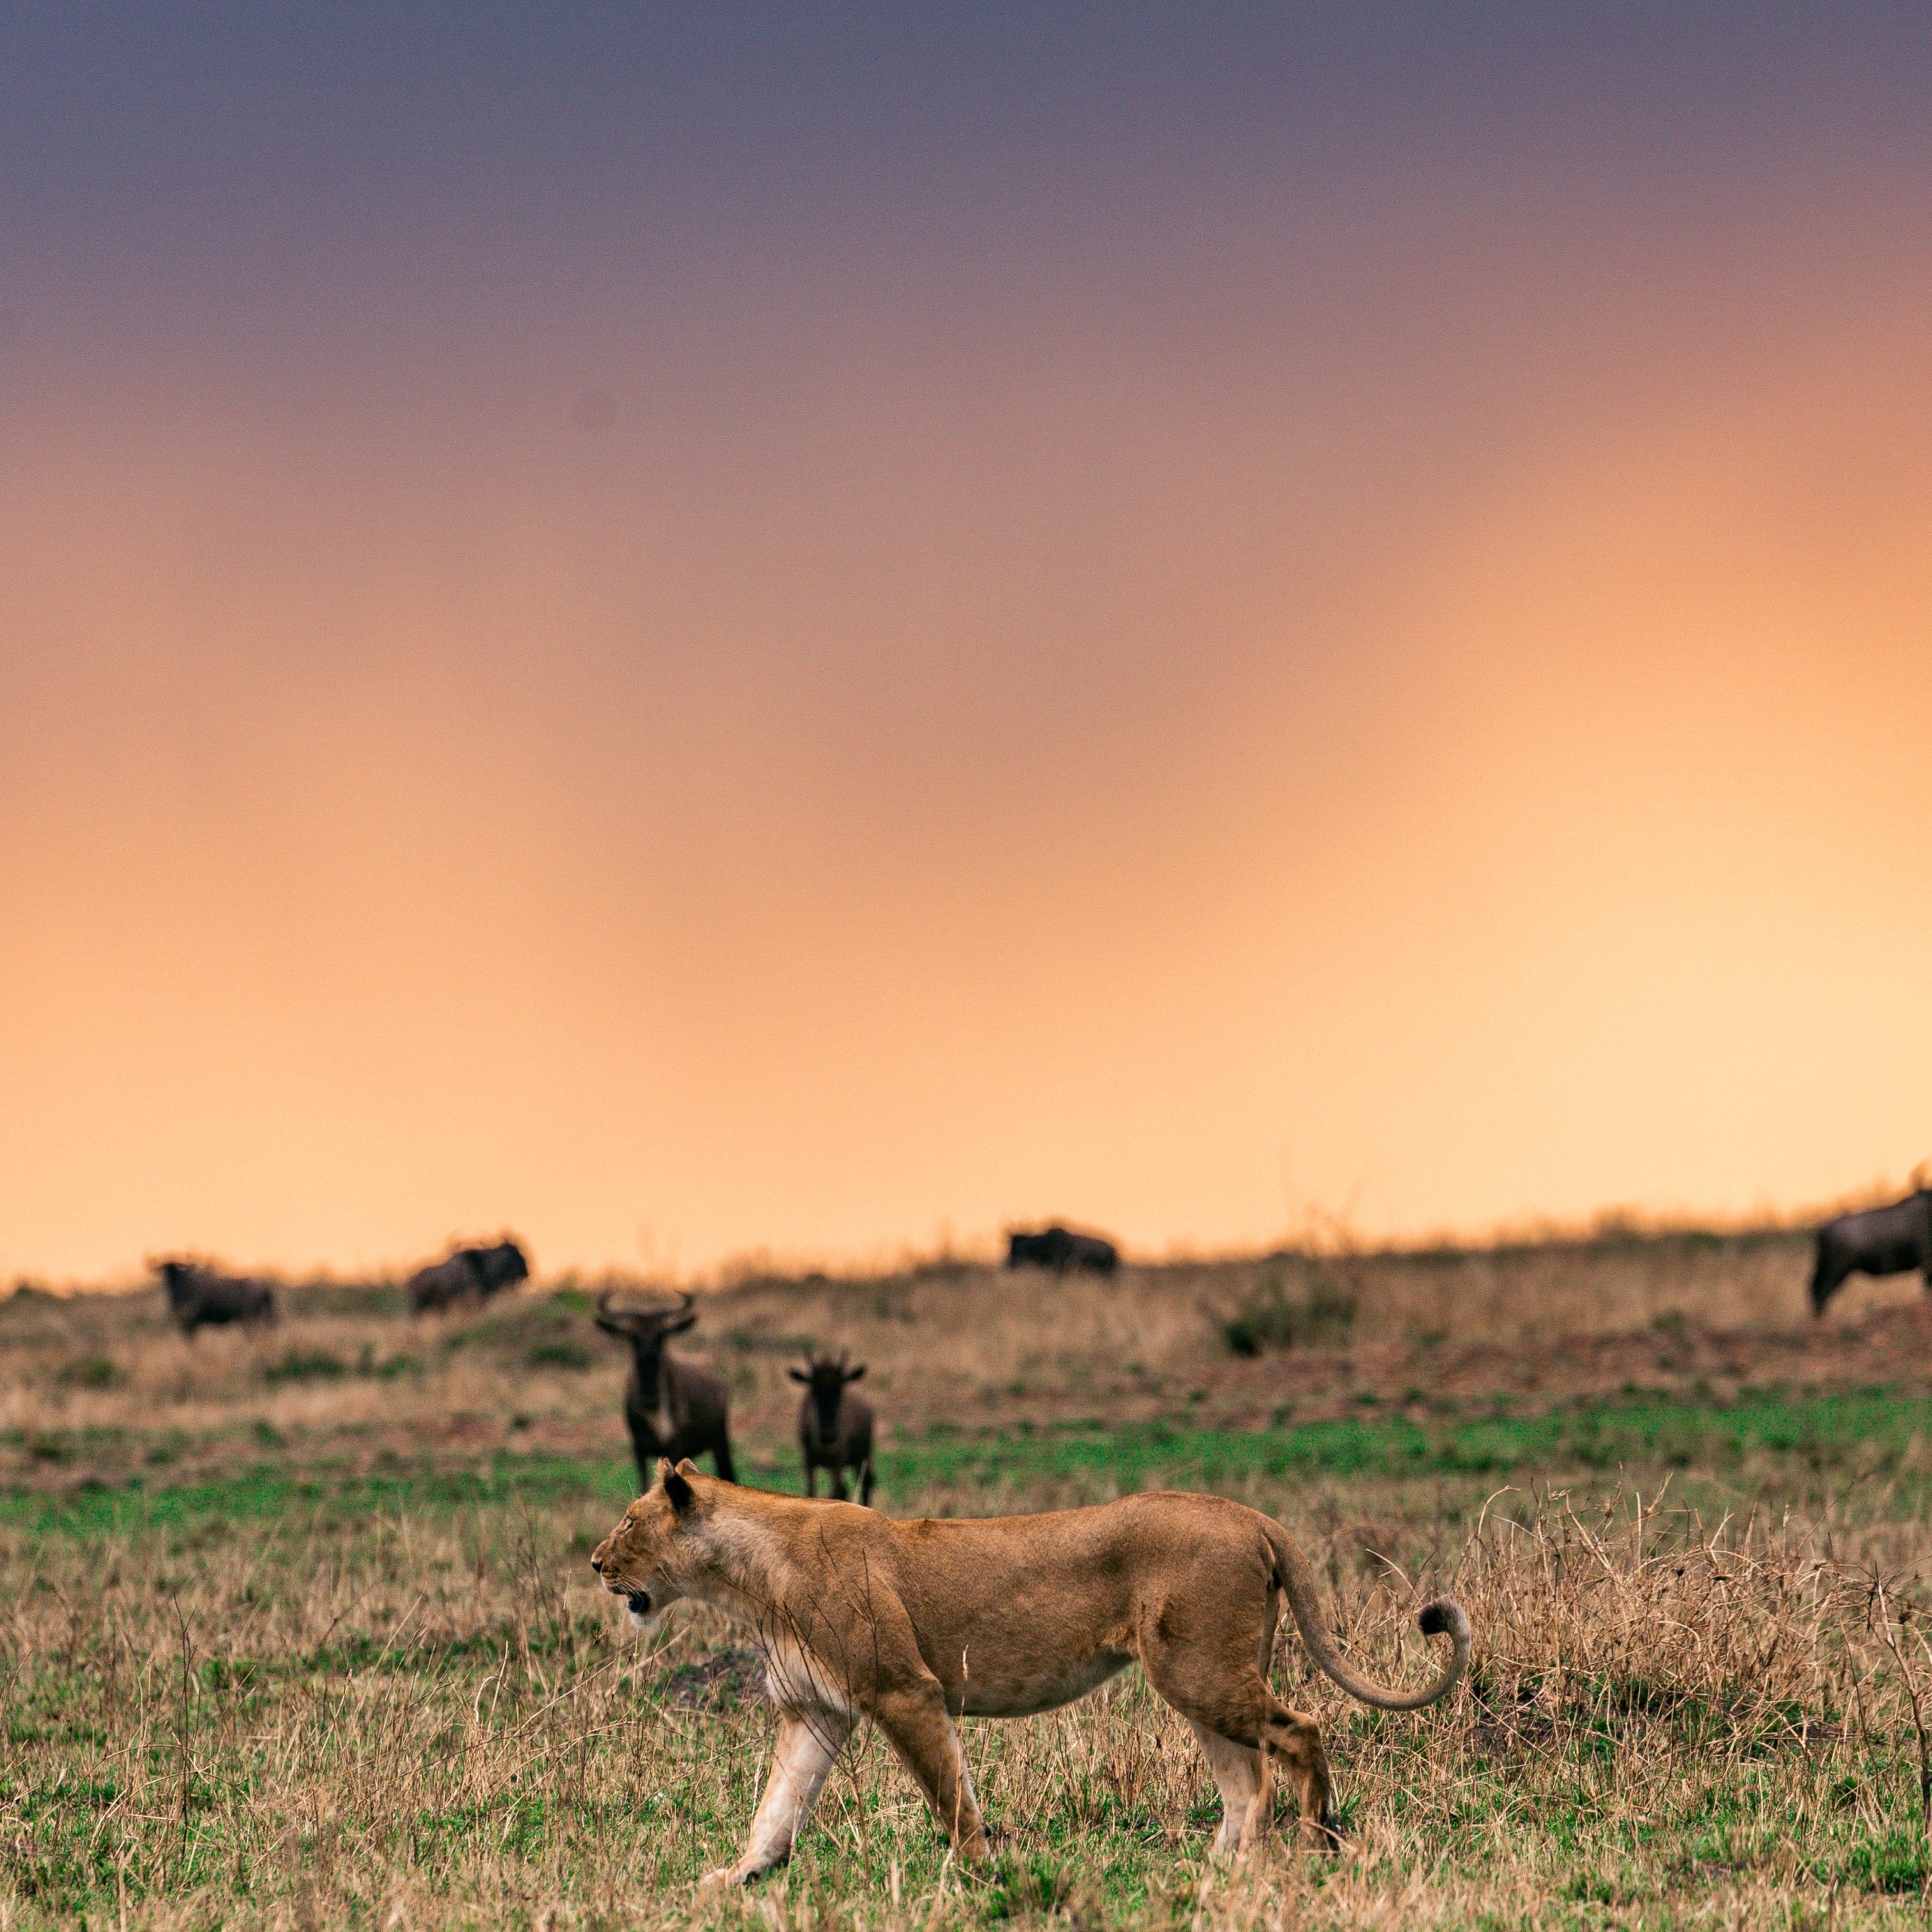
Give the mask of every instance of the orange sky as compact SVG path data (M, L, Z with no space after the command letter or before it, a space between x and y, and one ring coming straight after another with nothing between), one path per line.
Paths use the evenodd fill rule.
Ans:
M1159 276L1021 256L955 284L884 265L802 285L782 261L734 257L669 298L618 272L537 328L402 304L410 326L221 337L29 334L0 404L0 1278L125 1276L149 1253L189 1246L245 1263L349 1269L427 1253L455 1232L519 1231L540 1266L708 1267L737 1252L859 1259L1047 1214L1100 1226L1140 1249L1270 1242L1333 1214L1371 1238L1635 1205L1727 1214L1827 1198L1932 1155L1932 340L1921 205L1849 206L1829 180L1719 223L1638 197L1495 209L1456 183L1308 233L1294 263L1254 262L1226 226L1169 223ZM608 427L573 415L586 389L609 395Z

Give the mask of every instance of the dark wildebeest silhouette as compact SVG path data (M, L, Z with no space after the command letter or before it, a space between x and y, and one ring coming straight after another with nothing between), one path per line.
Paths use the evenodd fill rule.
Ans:
M831 1495L842 1502L847 1497L844 1472L848 1467L857 1471L860 1504L869 1507L873 1487L872 1448L874 1415L871 1404L848 1386L865 1375L865 1364L848 1367L848 1355L843 1350L837 1359L808 1355L806 1367L789 1369L790 1378L808 1387L798 1415L798 1438L804 1461L805 1494L815 1497L817 1472L822 1468L829 1471Z
M1031 1265L1048 1269L1060 1275L1080 1271L1109 1275L1117 1271L1119 1257L1113 1243L1097 1237L1073 1232L1057 1224L1037 1232L1014 1231L1009 1234L1009 1250L1006 1265L1010 1269Z
M446 1309L465 1299L485 1300L528 1279L530 1271L524 1252L513 1239L487 1246L475 1245L457 1247L445 1260L420 1269L408 1281L407 1291L412 1313Z
M1820 1228L1810 1291L1814 1315L1822 1315L1826 1303L1851 1273L1861 1272L1876 1277L1915 1271L1922 1273L1928 1290L1932 1290L1932 1188L1921 1188L1903 1200L1884 1208L1840 1216Z
M718 1475L727 1482L736 1481L728 1437L728 1396L724 1381L706 1368L669 1355L663 1345L669 1337L688 1330L696 1321L693 1296L687 1291L675 1307L638 1311L616 1309L608 1294L599 1297L596 1321L600 1330L629 1343L633 1359L625 1395L625 1415L642 1485L648 1490L656 1479L657 1463L712 1454Z
M274 1321L276 1313L274 1292L270 1284L255 1278L223 1275L195 1263L168 1258L155 1264L163 1284L172 1316L190 1340L202 1326Z

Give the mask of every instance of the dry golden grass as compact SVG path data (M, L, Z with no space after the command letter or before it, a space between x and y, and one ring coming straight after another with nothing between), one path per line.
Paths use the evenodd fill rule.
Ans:
M905 1777L872 1738L852 1755L788 1872L744 1900L694 1900L691 1880L737 1847L753 1805L772 1730L721 1623L688 1611L651 1650L635 1645L583 1562L629 1490L617 1407L622 1362L592 1334L580 1299L540 1294L438 1323L410 1323L378 1288L298 1293L277 1330L180 1341L152 1297L0 1305L0 1669L7 1726L0 1771L0 1925L975 1926L1000 1921L1194 1927L1922 1923L1930 1872L1912 1698L1932 1723L1932 1666L1910 1605L1932 1561L1932 1407L1922 1397L1924 1331L1908 1296L1864 1289L1821 1331L1795 1321L1803 1250L1786 1237L1755 1243L1626 1242L1481 1257L1330 1258L1134 1271L1111 1284L933 1269L860 1281L748 1282L707 1299L691 1346L726 1368L753 1468L789 1475L790 1352L805 1337L853 1345L894 1434L886 1505L894 1511L1066 1503L1137 1481L1202 1480L1279 1514L1314 1553L1352 1650L1389 1675L1424 1667L1407 1623L1419 1596L1453 1586L1477 1623L1478 1669L1452 1706L1412 1718L1361 1711L1283 1650L1278 1681L1327 1728L1351 1843L1340 1860L1310 1860L1285 1832L1234 1872L1205 1862L1215 1801L1186 1733L1132 1673L1072 1710L1020 1724L968 1725L968 1751L1003 1850L992 1876L958 1873ZM1520 1413L1613 1395L1628 1379L1651 1391L1631 1466L1605 1459L1593 1409L1569 1433L1523 1434L1497 1474L1451 1433L1513 1389ZM1315 1266L1342 1275L1355 1313L1323 1347L1235 1357L1224 1324L1273 1276L1292 1300ZM1792 1383L1733 1441L1728 1388L1767 1377ZM1882 1380L1895 1394L1860 1401L1801 1391ZM1641 1461L1675 1414L1706 1430ZM1095 1431L1054 1429L1088 1417L1123 1425L1117 1460ZM1240 1460L1257 1444L1300 1461Z
M1506 1389L1543 1403L1636 1387L1718 1389L1769 1382L1823 1386L1918 1380L1924 1361L1916 1282L1853 1282L1821 1325L1804 1315L1807 1243L1799 1235L1623 1237L1490 1252L1281 1257L1128 1269L1112 1281L942 1263L866 1278L755 1279L704 1296L688 1348L726 1371L739 1433L788 1454L797 1397L784 1372L808 1342L844 1345L865 1361L887 1431L1162 1417L1238 1426L1344 1412L1364 1393L1477 1400ZM158 1292L0 1302L0 1479L30 1484L122 1473L109 1447L67 1466L27 1453L29 1439L172 1431L178 1458L226 1454L234 1435L263 1429L353 1460L387 1453L467 1460L506 1444L565 1453L618 1452L624 1355L591 1326L589 1291L605 1284L648 1297L649 1284L618 1280L502 1299L485 1310L409 1321L392 1284L293 1287L274 1329L205 1331L191 1346L174 1334ZM1259 1294L1306 1294L1312 1281L1340 1289L1354 1307L1349 1324L1318 1345L1240 1358L1228 1349L1226 1322ZM303 1375L303 1361L343 1373Z

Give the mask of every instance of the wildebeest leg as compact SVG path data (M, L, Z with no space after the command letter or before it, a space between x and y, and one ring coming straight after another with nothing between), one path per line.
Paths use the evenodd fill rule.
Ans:
M712 1451L715 1466L718 1477L722 1481L735 1483L736 1475L728 1440L721 1438Z
M808 1498L817 1498L817 1466L808 1457L804 1463L804 1493Z
M843 1502L847 1500L847 1491L843 1464L835 1462L829 1466L829 1489L832 1497Z
M872 1714L888 1743L912 1774L950 1836L961 1860L976 1863L989 1855L986 1827L974 1795L958 1732L948 1712L940 1685L934 1680L926 1690L903 1690L881 1700Z
M708 1874L703 1883L744 1884L788 1860L795 1841L854 1727L854 1718L842 1713L813 1711L785 1715L763 1795L754 1817L745 1848L734 1864Z
M1836 1249L1820 1242L1810 1285L1810 1297L1815 1315L1822 1316L1826 1304L1854 1270L1847 1261ZM1932 1274L1928 1274L1928 1281L1932 1281Z
M858 1500L862 1506L870 1507L875 1481L872 1461L869 1458L860 1467Z

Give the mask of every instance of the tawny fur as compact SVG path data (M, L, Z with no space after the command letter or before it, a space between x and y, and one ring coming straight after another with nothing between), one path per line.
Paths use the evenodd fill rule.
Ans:
M983 1858L988 1841L955 1724L959 1715L1022 1716L1073 1702L1137 1660L1157 1692L1189 1721L1224 1802L1217 1852L1244 1851L1269 1815L1271 1769L1279 1764L1294 1788L1312 1841L1335 1842L1328 1767L1315 1720L1280 1703L1267 1682L1279 1609L1284 1599L1313 1660L1349 1693L1382 1709L1414 1709L1446 1697L1466 1674L1471 1648L1467 1615L1446 1597L1425 1607L1421 1629L1451 1636L1451 1658L1435 1681L1412 1694L1389 1690L1352 1671L1335 1649L1307 1562L1278 1523L1246 1507L1213 1497L1155 1493L1066 1512L1001 1518L896 1521L851 1504L780 1497L705 1478L690 1461L660 1464L658 1481L592 1553L592 1567L648 1629L680 1597L708 1602L752 1627L762 1645L782 1727L771 1774L743 1854L711 1879L744 1884L784 1861L844 1742L860 1718L871 1718L913 1774L964 1860Z

